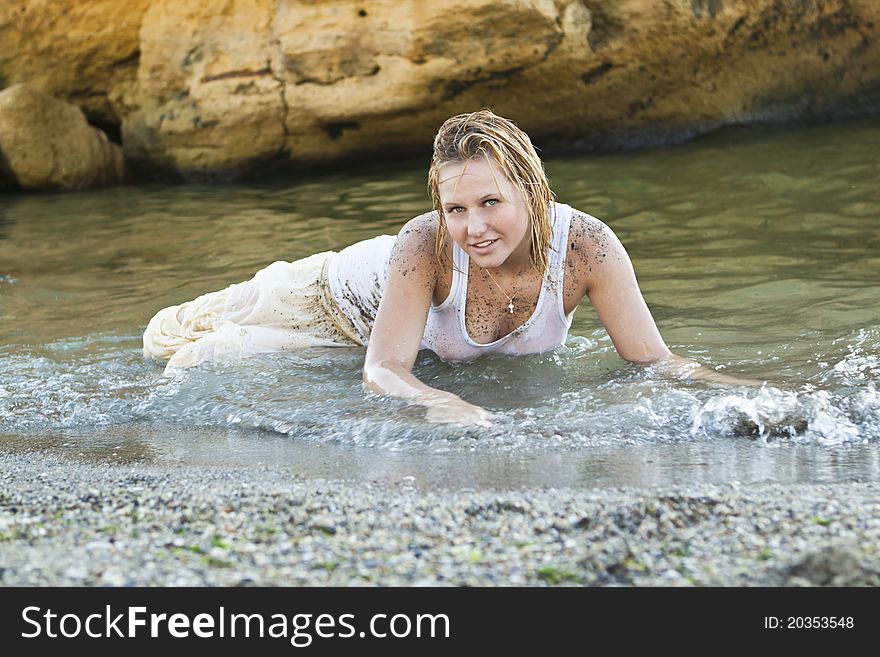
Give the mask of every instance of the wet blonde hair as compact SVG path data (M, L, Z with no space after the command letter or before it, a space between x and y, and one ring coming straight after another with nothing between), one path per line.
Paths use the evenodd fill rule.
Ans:
M440 168L451 163L462 163L483 156L500 170L520 193L526 204L531 235L530 255L533 266L543 275L548 265L548 253L552 240L552 229L548 213L554 198L543 165L528 135L513 122L497 115L487 108L476 112L457 115L446 120L436 134L433 146L433 154L428 174L428 185L434 207L440 217L435 247L437 258L442 261L449 235L439 194Z

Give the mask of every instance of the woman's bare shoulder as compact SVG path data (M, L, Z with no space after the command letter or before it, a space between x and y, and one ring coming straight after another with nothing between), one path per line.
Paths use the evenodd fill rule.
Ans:
M435 254L435 248L439 218L437 212L429 212L411 219L399 231L391 256L390 264L393 271L398 271L404 276L419 276L435 282L438 272L438 264Z
M432 250L436 240L439 221L438 212L432 211L417 216L407 222L399 231L397 239L401 247L415 247L420 248L430 244Z
M591 272L595 266L605 261L616 248L617 240L613 232L609 226L597 218L579 210L573 208L569 232L568 259L569 263L578 268L583 276Z

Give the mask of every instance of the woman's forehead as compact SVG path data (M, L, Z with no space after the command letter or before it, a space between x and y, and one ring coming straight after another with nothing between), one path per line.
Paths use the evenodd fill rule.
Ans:
M441 194L453 194L460 188L470 189L475 188L488 188L501 194L510 184L503 172L486 158L482 157L461 162L452 162L443 166L440 171L438 187Z

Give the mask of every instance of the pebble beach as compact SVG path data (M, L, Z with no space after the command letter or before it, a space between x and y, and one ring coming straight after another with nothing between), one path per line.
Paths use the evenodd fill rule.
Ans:
M83 462L42 452L0 454L0 584L7 586L758 586L877 586L880 582L880 483L713 485L675 488L424 490L408 478L397 483L312 479L286 472L279 466L240 467L166 466Z

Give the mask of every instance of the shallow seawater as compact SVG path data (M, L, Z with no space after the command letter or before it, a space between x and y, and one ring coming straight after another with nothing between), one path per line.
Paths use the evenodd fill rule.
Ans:
M218 187L137 186L89 193L0 197L0 450L42 449L90 460L282 467L306 476L380 481L430 487L647 485L776 481L785 482L880 481L880 238L877 233L880 127L875 120L785 130L737 129L671 148L615 155L550 158L546 166L559 199L605 220L625 243L658 326L673 350L718 371L768 381L762 388L725 388L674 379L621 362L587 301L578 310L567 346L556 353L513 359L498 356L454 366L423 352L415 367L422 380L490 408L497 416L492 428L464 428L426 423L423 410L365 395L360 385L361 349L314 350L204 366L170 378L140 355L140 333L156 309L245 279L273 260L291 260L396 229L428 204L421 163L272 183Z

